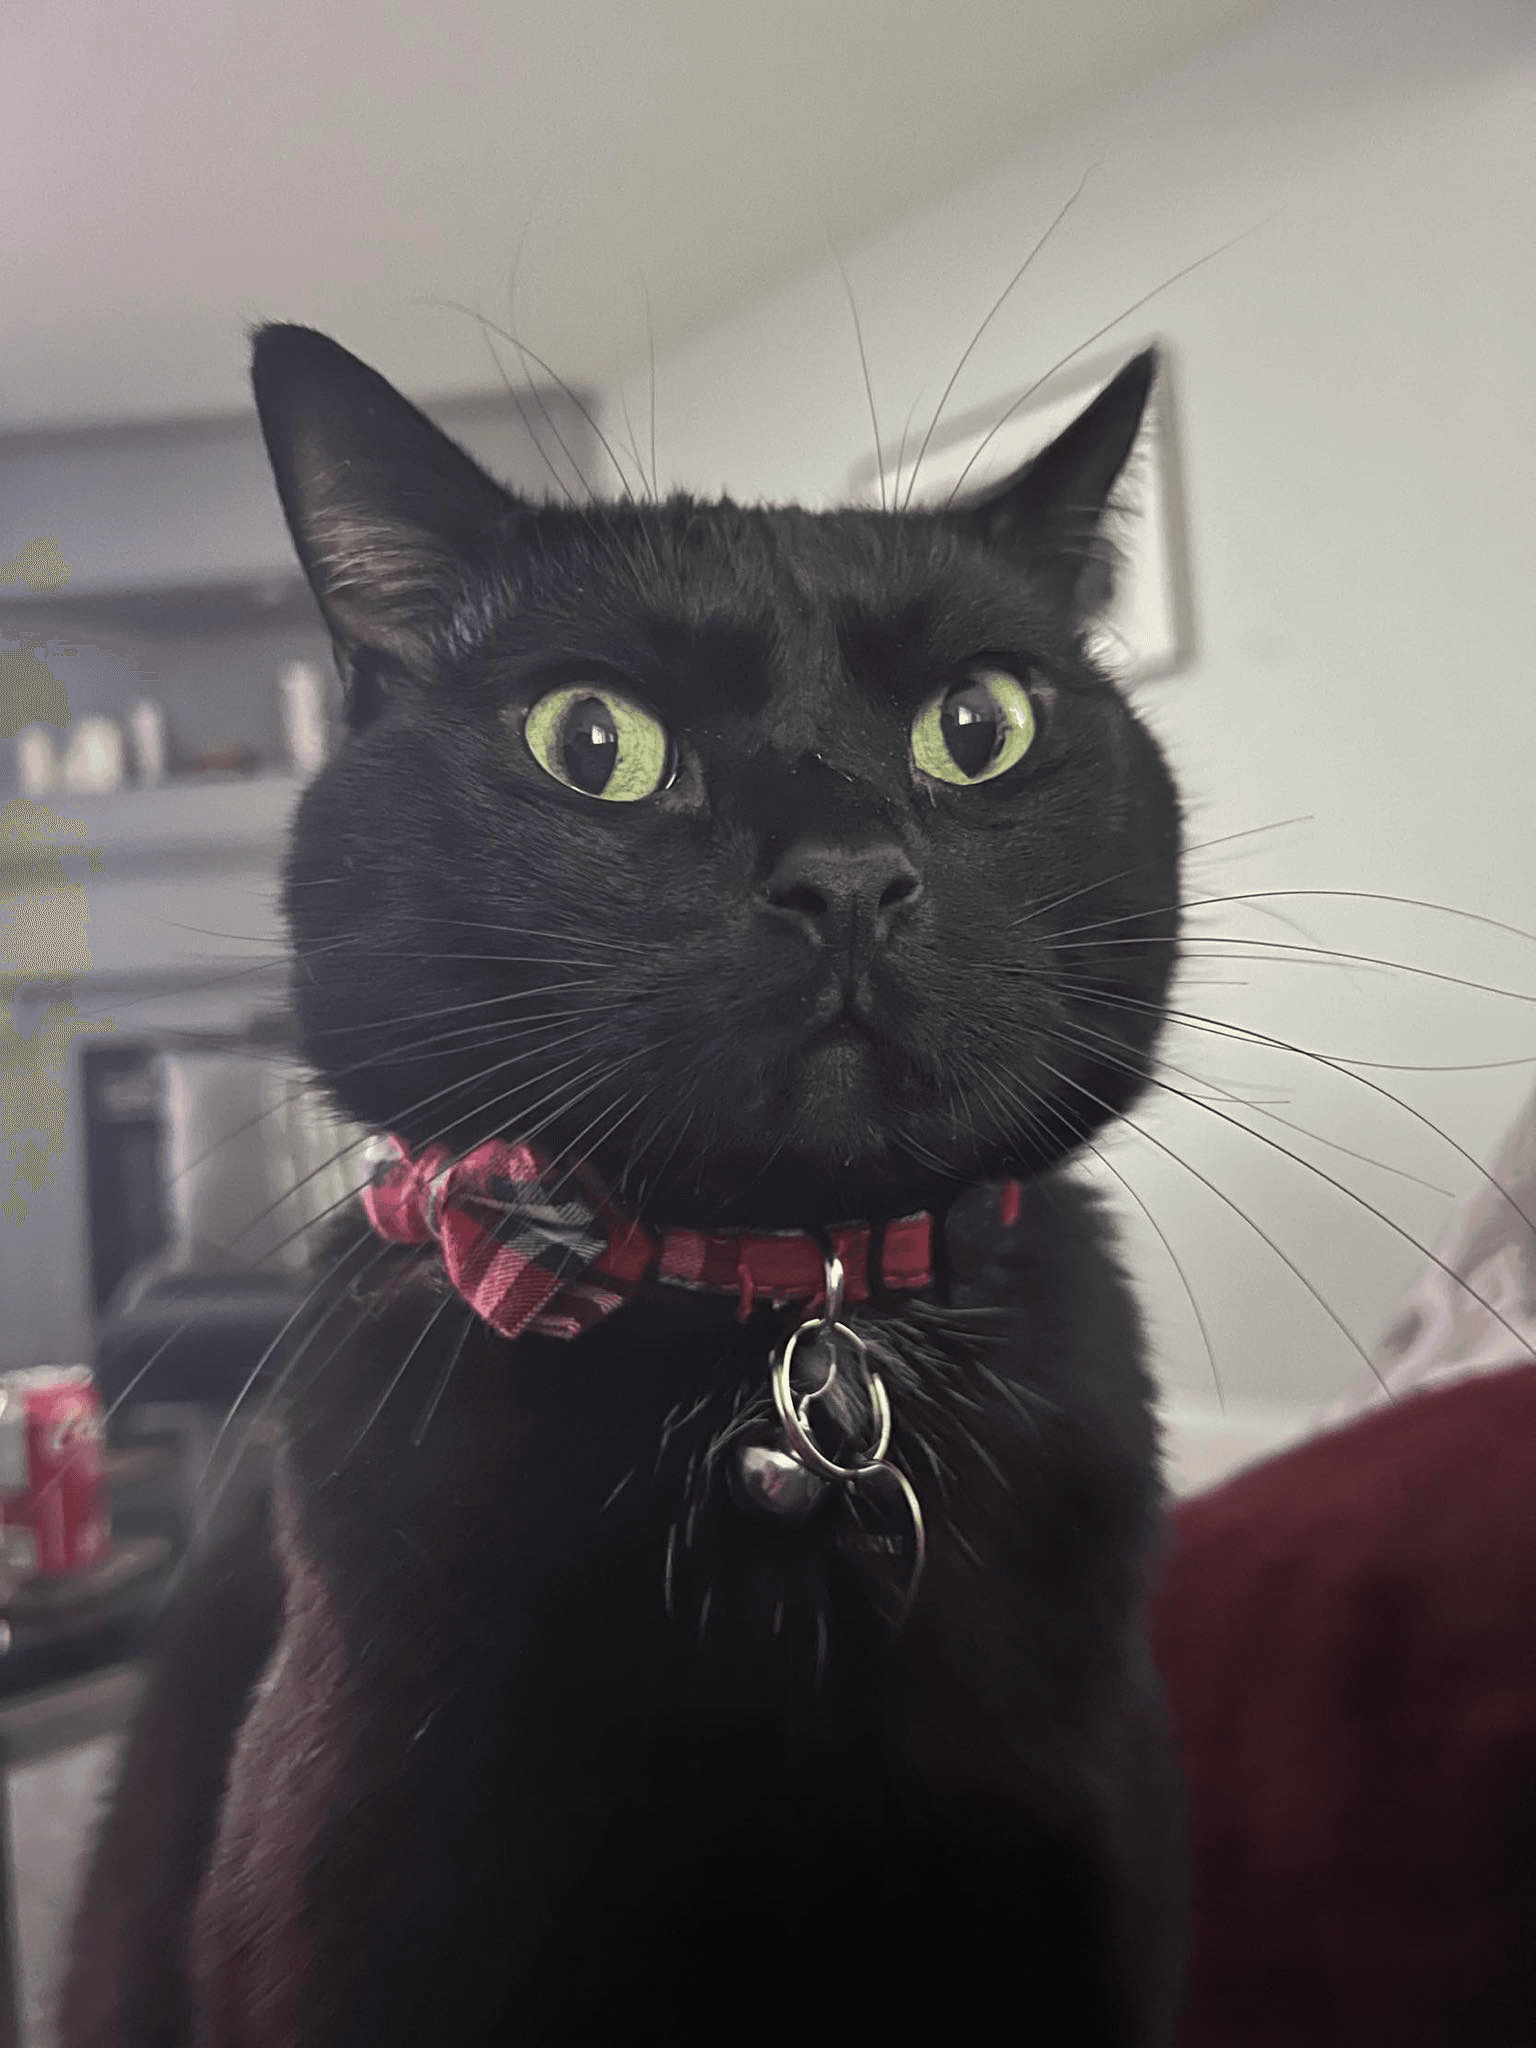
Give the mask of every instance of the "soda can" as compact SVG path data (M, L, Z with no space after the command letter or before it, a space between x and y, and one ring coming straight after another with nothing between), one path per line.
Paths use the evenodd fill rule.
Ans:
M91 1370L83 1365L46 1365L0 1373L0 1562L13 1579L66 1574L100 1562L110 1547L110 1517L104 1465L104 1422L99 1394Z

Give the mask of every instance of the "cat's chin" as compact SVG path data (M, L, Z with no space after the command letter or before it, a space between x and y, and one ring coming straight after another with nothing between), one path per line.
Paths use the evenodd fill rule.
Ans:
M874 1047L861 1032L839 1028L817 1037L798 1057L783 1092L781 1135L787 1148L809 1156L847 1162L887 1150L885 1127L889 1105Z
M857 1026L837 1026L810 1039L765 1087L761 1101L753 1105L756 1136L769 1135L776 1156L800 1162L811 1171L847 1173L890 1168L904 1151L900 1135L915 1105L927 1098L928 1086L909 1064Z
M669 1155L654 1179L640 1160L619 1175L619 1184L636 1197L643 1222L701 1228L791 1229L905 1214L942 1204L957 1186L984 1175L989 1164L971 1156L975 1143L957 1147L952 1161L941 1157L942 1137L913 1151L901 1133L919 1078L855 1027L822 1032L798 1050L792 1060L761 1076L759 1090L743 1091L729 1102L729 1115L716 1115L704 1150L694 1153L682 1145Z

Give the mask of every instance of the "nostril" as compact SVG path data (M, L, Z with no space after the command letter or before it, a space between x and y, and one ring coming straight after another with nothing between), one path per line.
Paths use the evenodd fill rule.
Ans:
M878 909L884 911L893 909L915 897L920 889L916 875L902 874L893 878L884 889L878 900Z
M808 884L797 884L770 892L769 901L776 907L796 912L817 920L826 917L831 907L828 896Z

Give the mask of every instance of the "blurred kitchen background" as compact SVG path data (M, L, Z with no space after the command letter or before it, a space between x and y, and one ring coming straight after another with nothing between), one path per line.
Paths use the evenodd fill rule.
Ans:
M1154 645L1124 648L1138 703L1169 747L1188 794L1194 934L1164 1093L1107 1151L1168 1394L1180 1472L1197 1477L1370 1390L1365 1360L1531 1085L1536 931L1536 487L1536 15L1525 0L716 0L437 0L437 4L56 0L0 22L5 218L0 233L0 932L0 1367L97 1358L122 1387L197 1299L252 1344L293 1279L297 1227L344 1186L345 1142L285 1064L285 974L275 898L286 817L333 718L326 642L292 564L245 393L246 328L261 317L316 324L371 361L510 482L531 493L633 486L833 503L909 462L962 355L932 456L951 465L1036 382L1042 404L1157 338L1168 362L1146 473L1157 485ZM136 1396L195 1408L210 1392L171 1347ZM36 1990L55 1897L25 1889ZM1066 213L993 318L988 312L1068 200Z

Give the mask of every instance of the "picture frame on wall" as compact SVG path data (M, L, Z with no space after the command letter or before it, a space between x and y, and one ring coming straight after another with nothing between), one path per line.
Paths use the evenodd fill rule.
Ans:
M1190 663L1195 644L1171 362L1161 345L1159 368L1140 435L1118 490L1110 532L1122 558L1113 600L1089 639L1092 652L1124 683L1139 683L1173 675ZM1077 365L941 422L923 450L923 430L914 426L903 445L861 460L847 479L851 502L879 504L883 463L885 501L901 504L910 489L912 506L942 506L958 485L958 501L980 495L1025 464L1079 414L1138 349L1128 347L1084 365Z

